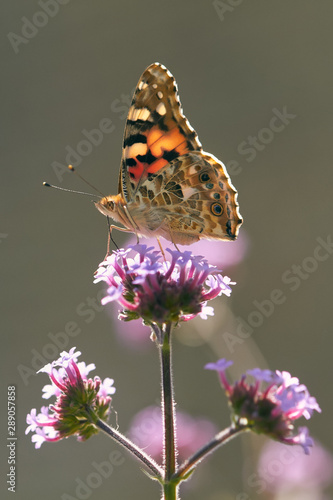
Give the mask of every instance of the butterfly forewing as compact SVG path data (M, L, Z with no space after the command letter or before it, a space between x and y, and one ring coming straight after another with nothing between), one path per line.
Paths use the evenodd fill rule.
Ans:
M138 82L129 111L125 128L119 185L119 190L127 202L132 200L138 188L147 178L149 174L154 174L159 171L174 159L190 151L201 151L201 145L195 132L183 114L178 96L176 83L170 72L162 65L155 63L147 68Z

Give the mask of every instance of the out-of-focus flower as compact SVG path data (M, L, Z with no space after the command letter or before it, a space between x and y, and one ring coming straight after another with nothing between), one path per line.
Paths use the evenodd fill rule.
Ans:
M212 308L206 305L207 301L223 294L230 296L232 283L230 279L221 275L217 269L200 256L193 256L190 251L180 252L175 250L165 249L171 256L171 261L164 261L160 251L154 251L152 247L138 244L125 250L121 249L115 252L101 263L95 277L95 282L104 281L108 284L107 295L102 300L102 305L112 301L117 301L124 308L119 317L126 321L141 318L148 324L161 325L172 322L187 321L199 315L204 319L213 314Z
M106 312L113 324L113 328L120 343L133 350L142 352L153 348L153 344L151 342L147 342L147 339L152 331L149 326L144 324L142 320L139 319L128 322L118 320L118 311L119 307L118 303L114 302L106 308Z
M163 442L163 429L161 411L160 407L155 406L151 406L142 410L133 418L130 426L129 435L130 439L139 446L147 451L153 458L157 459L162 456ZM217 432L217 428L212 422L205 418L199 417L193 417L184 412L177 411L177 446L180 459L184 459L191 455L210 440Z
M250 245L249 238L243 228L235 241L231 242L227 241L213 240L201 240L192 244L191 249L192 253L196 255L204 255L205 257L211 264L223 269L238 265L245 257L248 251ZM160 250L156 238L144 238L143 242L150 247L153 246L155 250ZM135 235L132 235L127 241L126 246L131 245L135 245L137 239ZM179 244L179 248L182 250L187 248ZM162 245L166 241L162 239Z
M56 402L48 407L44 406L38 415L36 409L32 409L26 420L28 426L25 433L36 432L32 436L32 441L37 449L46 441L51 442L58 441L71 435L76 435L78 440L82 441L99 432L93 421L99 419L105 420L109 412L111 400L110 395L115 393L112 379L107 378L102 382L100 378L95 376L94 380L87 378L88 373L95 368L94 364L87 365L83 362L77 363L77 358L82 354L73 348L68 352L62 352L60 358L42 368L39 372L44 372L48 374L52 383L43 387L44 393L42 397L46 399L56 395Z
M310 456L305 456L298 448L288 447L278 442L268 441L262 449L258 463L258 479L257 484L260 488L261 492L268 491L275 493L278 498L284 498L320 500L326 498L323 491L333 480L333 458L331 454L321 446L319 442L314 442L314 446L311 452Z
M309 454L309 449L313 444L313 440L309 436L307 427L298 427L298 434L293 434L294 428L293 422L303 416L307 419L311 417L314 410L322 412L315 398L311 397L305 385L300 384L298 379L285 372L256 369L249 370L242 376L240 380L231 385L226 378L225 371L233 362L221 359L215 363L210 363L205 366L206 369L218 371L221 383L224 388L233 412L233 418L234 422L259 434L265 434L274 439L287 444L298 444L302 446L305 453ZM246 381L247 375L252 376L254 380L252 384Z

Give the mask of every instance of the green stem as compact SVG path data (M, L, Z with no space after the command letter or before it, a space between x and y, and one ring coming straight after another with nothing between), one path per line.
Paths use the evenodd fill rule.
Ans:
M175 473L176 467L175 427L174 399L172 373L172 361L171 338L172 323L166 325L163 338L163 343L160 347L161 372L162 382L162 408L164 431L164 465L165 471L164 494L164 500L177 500L177 484L172 479Z
M113 439L128 450L130 452L137 458L148 468L155 478L161 482L163 482L164 474L162 469L151 457L138 447L130 440L100 419L94 422L96 426Z
M224 445L237 435L242 432L248 430L248 427L232 426L217 434L212 440L200 449L193 455L182 464L178 469L176 474L174 474L173 480L178 481L185 478L187 474L191 472L191 471L201 460L205 458L217 448Z
M179 498L177 492L178 488L177 484L171 482L163 484L164 500L176 500Z

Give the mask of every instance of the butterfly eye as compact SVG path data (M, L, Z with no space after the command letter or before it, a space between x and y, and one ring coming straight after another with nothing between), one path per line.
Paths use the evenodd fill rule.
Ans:
M210 179L210 177L208 173L206 172L202 172L199 176L199 181L203 183L206 182L208 182Z
M109 201L108 204L108 208L113 211L114 209L115 204L114 203L113 201Z
M211 211L213 215L217 216L221 216L223 212L223 208L221 204L219 203L213 203L210 208Z

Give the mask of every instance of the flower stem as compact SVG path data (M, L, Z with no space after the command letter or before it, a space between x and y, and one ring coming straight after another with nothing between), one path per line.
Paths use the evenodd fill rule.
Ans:
M224 445L241 432L245 431L249 428L245 427L235 426L230 426L229 428L225 429L217 434L212 440L200 449L182 464L174 475L172 479L178 481L185 478L185 477L201 460L205 458L217 448L220 446Z
M163 343L160 347L161 372L162 382L162 408L164 432L164 466L165 470L164 497L165 500L177 500L177 483L171 480L175 473L176 467L175 427L174 398L173 390L172 369L172 360L171 337L172 323L167 323L165 329L163 339Z
M151 457L138 447L131 441L123 435L100 419L96 420L95 425L105 433L112 438L117 442L124 447L143 463L150 471L154 476L154 478L163 483L164 474L162 469Z

